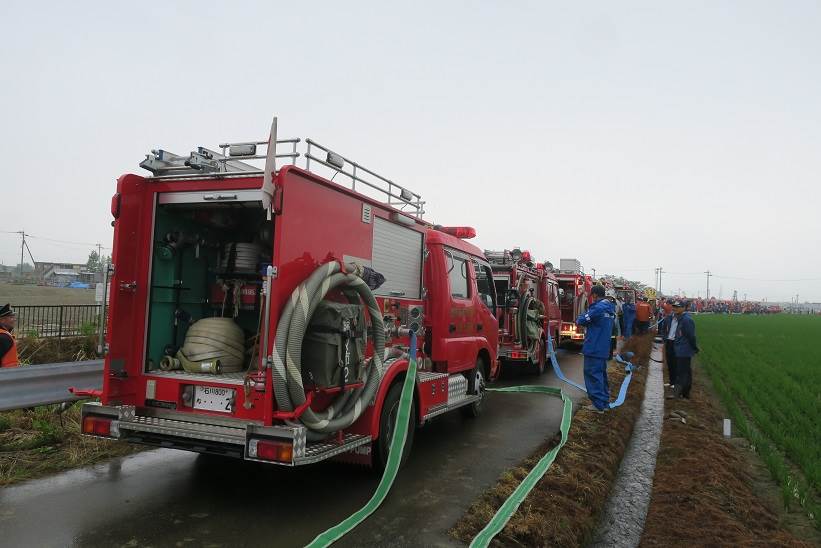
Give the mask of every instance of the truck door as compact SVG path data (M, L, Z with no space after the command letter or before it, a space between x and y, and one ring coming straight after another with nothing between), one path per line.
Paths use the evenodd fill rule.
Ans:
M449 282L450 302L446 339L448 369L450 373L471 369L475 364L475 338L477 318L477 308L474 303L475 296L471 291L472 287L470 271L472 270L470 260L467 255L455 250L445 249L445 266Z
M148 292L147 285L148 257L150 253L150 198L145 193L146 185L144 178L134 175L125 175L118 180L117 193L112 201L112 214L115 219L112 261L114 270L111 282L109 313L111 324L119 327L109 332L108 339L110 350L105 358L104 390L103 403L125 399L135 394L136 387L132 379L141 369L140 361L146 300Z
M473 264L476 283L478 304L476 326L478 336L486 338L491 349L497 349L499 333L499 324L497 317L500 309L495 288L495 283L492 270L489 264L474 259Z

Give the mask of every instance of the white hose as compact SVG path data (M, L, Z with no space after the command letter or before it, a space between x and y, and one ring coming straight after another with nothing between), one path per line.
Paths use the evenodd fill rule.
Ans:
M190 362L219 361L221 372L226 373L241 371L245 363L244 332L231 318L214 317L201 319L193 324L187 331L184 344L181 351Z

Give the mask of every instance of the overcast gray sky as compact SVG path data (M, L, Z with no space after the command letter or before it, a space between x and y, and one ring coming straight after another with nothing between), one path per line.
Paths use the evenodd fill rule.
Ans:
M821 301L821 234L819 180L821 167L821 5L817 2L416 2L393 6L388 2L61 2L4 2L0 19L0 143L5 159L0 182L0 231L27 230L35 259L84 262L92 246L56 243L41 238L111 245L109 202L120 173L141 171L137 164L151 148L162 147L179 153L229 140L264 139L273 114L279 115L281 136L309 136L421 193L428 203L428 219L443 224L469 224L478 228L477 244L484 248L527 247L540 259L579 258L588 271L616 273L654 285L654 267L664 266L663 290L705 295L705 269L714 272L710 293L730 297L734 289L752 299ZM19 263L19 236L0 232L0 262Z

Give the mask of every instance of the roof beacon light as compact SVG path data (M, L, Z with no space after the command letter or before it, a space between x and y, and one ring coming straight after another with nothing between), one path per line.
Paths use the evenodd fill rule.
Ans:
M524 262L531 262L531 253L528 251L526 250L522 252L522 256L521 257Z
M344 158L340 155L331 151L327 152L326 162L332 166L338 169L343 169L345 162Z
M229 156L234 157L240 156L241 157L248 156L252 156L256 155L256 144L250 143L243 144L237 144L229 146Z
M460 226L455 227L441 227L437 230L456 237L460 239L470 239L476 237L476 230L472 227Z

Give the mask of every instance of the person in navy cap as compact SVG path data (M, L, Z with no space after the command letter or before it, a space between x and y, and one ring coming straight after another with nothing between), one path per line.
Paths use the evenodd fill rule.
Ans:
M609 388L606 369L608 357L610 353L610 341L615 319L615 305L609 300L605 298L605 288L600 285L595 285L591 292L593 303L587 311L579 316L576 321L577 325L586 327L585 338L583 346L585 387L592 404L585 408L601 414L609 407Z
M13 334L16 321L16 314L9 304L0 307L0 368L15 367L19 365L19 360L16 340Z
M675 380L670 383L674 385L672 394L667 399L682 398L689 399L692 382L691 358L699 351L696 339L695 325L693 319L686 311L688 302L677 298L672 304L674 314L669 329L668 338L673 340L674 353L676 365L675 370Z

